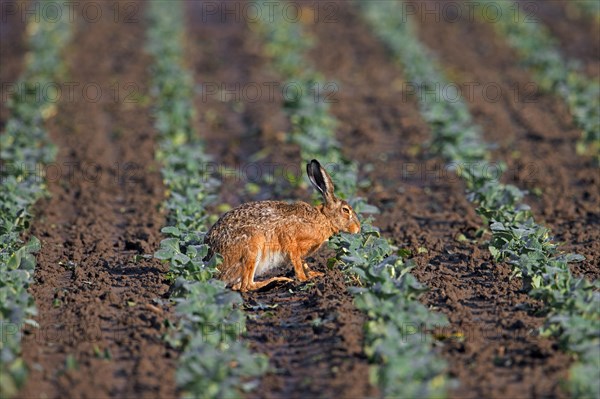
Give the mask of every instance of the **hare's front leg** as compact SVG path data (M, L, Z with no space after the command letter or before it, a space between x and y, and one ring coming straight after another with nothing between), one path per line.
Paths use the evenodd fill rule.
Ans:
M304 264L300 256L295 256L297 257L292 257L292 261L294 268L295 273L298 280L303 282L315 277L322 276L323 273L310 270L305 262Z
M290 256L294 269L295 274L297 279L302 282L303 282L309 279L308 278L304 270L304 269L301 257L297 255L290 254Z

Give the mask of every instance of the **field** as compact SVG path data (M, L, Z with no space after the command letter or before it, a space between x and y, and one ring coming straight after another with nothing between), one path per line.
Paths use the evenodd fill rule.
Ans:
M452 2L439 0L349 1L103 1L1 0L1 5L0 206L0 398L192 397L209 398L515 397L598 398L600 394L600 84L600 13L594 1L577 0ZM321 201L305 175L305 164L315 157L331 171L338 192L361 214L361 233L334 235L307 263L325 275L306 282L279 283L256 292L236 293L216 278L220 257L206 258L205 232L223 213L243 203L265 199ZM292 265L279 273L294 277Z

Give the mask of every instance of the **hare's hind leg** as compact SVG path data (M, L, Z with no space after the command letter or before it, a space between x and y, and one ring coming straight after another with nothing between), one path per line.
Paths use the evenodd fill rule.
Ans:
M277 281L286 282L294 281L292 279L284 277L274 277L263 281L255 282L254 279L256 269L260 261L262 253L264 252L265 242L264 238L260 237L257 237L250 240L243 256L243 270L242 277L239 289L240 291L244 292L257 290Z
M272 283L277 282L290 282L294 280L286 277L273 277L269 279L262 281L257 281L259 282L254 281L254 277L253 272L252 276L248 276L244 275L240 284L238 284L238 289L243 292L254 291L262 288ZM236 289L235 285L233 289Z
M256 282L253 281L247 288L247 291L252 291L257 290L275 282L289 282L293 281L292 279L285 277L274 277L267 280Z

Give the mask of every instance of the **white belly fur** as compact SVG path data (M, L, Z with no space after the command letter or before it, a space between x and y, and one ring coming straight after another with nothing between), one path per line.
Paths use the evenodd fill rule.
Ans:
M263 252L259 254L256 260L255 276L258 277L267 273L272 270L283 266L287 263L288 259L287 253L279 252Z

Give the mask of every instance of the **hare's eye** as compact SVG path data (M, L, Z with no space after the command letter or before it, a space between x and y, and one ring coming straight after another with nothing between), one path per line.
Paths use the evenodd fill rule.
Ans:
M344 213L350 214L350 209L347 207L345 206L342 208Z

